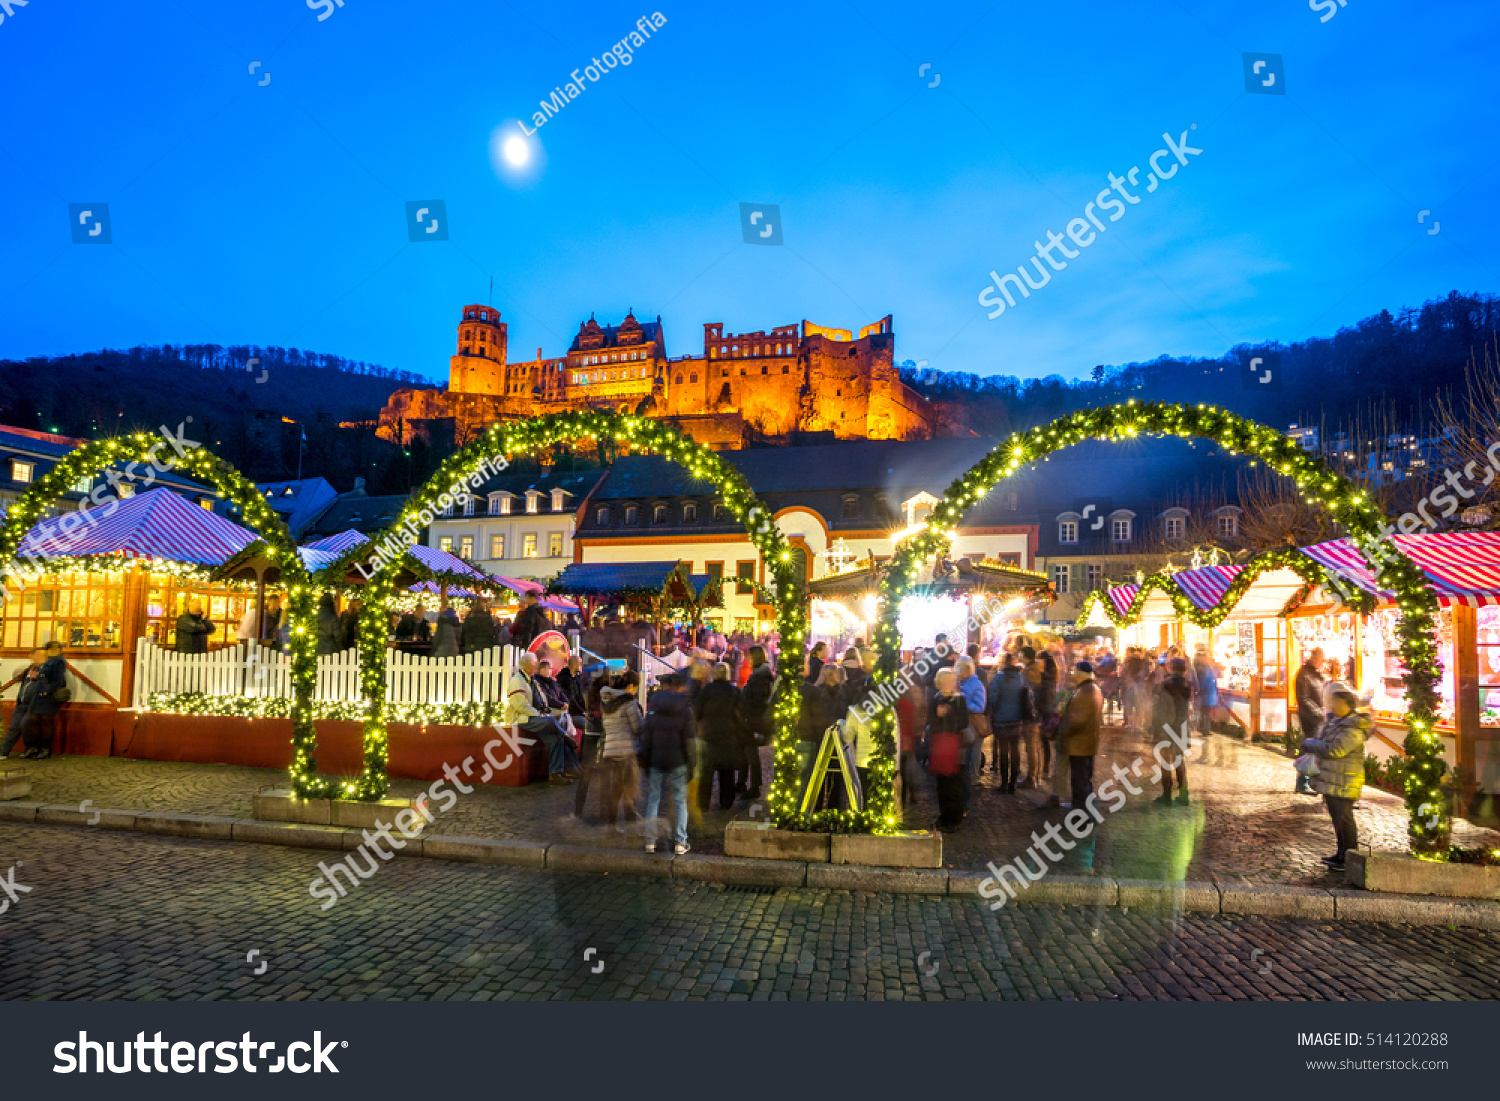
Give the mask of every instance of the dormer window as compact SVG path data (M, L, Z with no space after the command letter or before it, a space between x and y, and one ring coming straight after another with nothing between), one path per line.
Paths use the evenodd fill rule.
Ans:
M842 502L841 517L845 519L851 519L858 518L859 514L859 496L850 494L843 497Z
M1131 519L1113 519L1111 525L1112 541L1117 543L1128 542L1131 538Z
M625 509L625 516L624 523L627 525L636 525L639 521L639 508L635 505L628 505Z
M32 483L34 476L34 463L17 460L11 460L11 480L18 483Z
M713 520L716 522L725 522L728 518L728 514L724 505L717 503L713 507Z
M473 516L475 512L475 497L471 495L465 495L463 502L463 516Z
M564 510L564 491L559 488L554 488L551 492L551 508L553 512L560 512Z
M1076 521L1059 521L1058 543L1063 544L1078 544L1078 525Z
M540 494L535 491L528 491L526 495L527 502L526 511L529 514L536 514L539 510L539 506L538 502Z
M664 504L659 504L653 507L653 518L652 522L655 524L665 524L667 521L667 506Z
M611 511L608 506L602 506L596 510L596 525L602 527L610 525Z
M1165 519L1165 537L1170 540L1179 540L1183 538L1185 533L1185 521L1183 517L1173 516Z
M697 519L697 504L692 502L683 504L682 511L682 519L684 523L695 523Z
M1225 538L1237 538L1238 532L1237 515L1230 513L1219 515L1216 519L1216 529L1219 536Z

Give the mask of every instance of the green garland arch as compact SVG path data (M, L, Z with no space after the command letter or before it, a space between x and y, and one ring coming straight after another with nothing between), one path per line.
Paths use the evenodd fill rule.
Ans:
M878 685L893 681L897 673L900 640L897 626L900 604L915 580L918 564L949 549L957 523L977 501L1012 473L1087 438L1116 441L1145 436L1169 435L1213 440L1232 453L1251 454L1294 482L1307 503L1319 506L1349 534L1384 590L1394 593L1400 613L1398 631L1409 708L1404 746L1410 769L1405 783L1411 850L1418 856L1441 860L1448 850L1451 825L1440 784L1445 771L1441 739L1435 730L1439 669L1435 636L1436 597L1418 566L1388 541L1376 554L1385 518L1363 490L1274 429L1213 406L1131 402L1076 412L1002 441L975 467L951 483L923 529L899 543L880 585L880 623L875 633ZM887 801L894 768L894 715L887 709L875 716L877 756L870 764Z
M287 587L289 622L291 626L290 659L294 696L290 710L293 723L293 761L290 772L296 793L306 798L325 797L333 792L334 783L316 778L316 734L312 701L316 682L316 641L309 627L313 619L316 590L284 522L267 504L260 490L229 463L201 446L167 447L164 435L140 432L88 442L72 450L13 504L0 527L0 579L16 566L15 555L27 532L81 480L123 463L133 466L146 461L210 484L238 507L244 523L253 529L265 543ZM169 459L157 458L165 446Z
M526 421L497 423L442 464L425 486L416 491L390 530L374 539L366 554L381 545L411 545L419 531L453 501L453 490L479 476L491 457L533 453L578 440L613 440L636 452L653 453L677 462L695 476L714 483L727 510L741 522L773 575L782 669L790 659L799 667L806 650L807 610L792 573L791 549L773 521L771 508L758 498L742 474L717 453L656 419L601 411L551 414ZM371 800L381 798L389 787L386 773L388 708L385 697L387 612L401 555L380 563L367 579L360 625L361 685L364 702L364 773L348 787L353 798ZM772 704L775 723L775 770L767 801L779 821L796 802L797 734L800 699L796 677L781 677ZM342 561L328 568L334 572L348 565Z

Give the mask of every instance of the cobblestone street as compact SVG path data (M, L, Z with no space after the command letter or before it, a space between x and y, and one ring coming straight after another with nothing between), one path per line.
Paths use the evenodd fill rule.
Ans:
M1332 831L1320 798L1292 795L1294 776L1289 758L1215 734L1189 764L1193 805L1163 809L1151 803L1158 790L1149 783L1151 746L1116 727L1108 728L1096 767L1096 785L1117 765L1128 772L1138 759L1146 763L1135 782L1142 790L1096 832L1092 849L1082 843L1057 870L1077 874L1093 871L1125 878L1207 879L1215 875L1257 882L1333 886L1342 882L1342 873L1329 873L1318 860L1333 850ZM98 807L250 817L254 792L286 784L286 774L272 770L79 756L7 763L32 773L32 801L75 806L88 799ZM589 822L597 813L597 793L590 791L583 820L572 817L576 788L534 784L524 788L477 787L435 822L433 834L605 845L637 845L638 839ZM971 812L962 829L944 838L945 863L954 868L976 869L1020 855L1050 818L1043 808L1046 793L1023 789L1015 795L1000 795L988 770L975 787ZM1367 787L1356 814L1362 847L1405 850L1406 812L1400 797ZM695 852L721 852L723 827L735 814L748 815L753 809L742 800L733 810L694 814L691 831ZM931 785L924 785L907 815L907 825L929 827L937 816ZM1463 845L1500 844L1500 833L1457 822L1453 840ZM415 795L427 785L396 779L392 794ZM1052 810L1050 820L1060 820L1063 812Z
M1053 906L1010 906L995 914L973 899L800 890L769 891L614 876L578 876L394 858L325 913L307 891L327 853L50 827L0 826L0 861L25 888L3 918L0 997L61 999L861 999L1494 999L1500 992L1500 935L1472 930L1220 918Z

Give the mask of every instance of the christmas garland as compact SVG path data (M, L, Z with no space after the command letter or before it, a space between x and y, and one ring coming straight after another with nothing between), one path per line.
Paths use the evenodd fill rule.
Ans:
M183 693L155 692L148 696L148 710L162 714L284 719L291 717L293 700L279 697L247 697L240 695L211 695L197 692ZM412 703L387 705L387 721L420 725L450 724L455 725L489 726L499 721L504 706L497 701L439 704ZM315 701L311 704L315 719L331 721L363 721L368 717L366 703Z
M1366 491L1272 428L1210 405L1131 402L1079 411L1042 426L1010 436L949 487L921 530L898 543L880 588L880 623L875 633L877 689L896 680L900 643L897 623L901 601L915 583L919 564L949 551L959 521L986 494L1006 478L1064 448L1091 438L1108 441L1167 435L1214 440L1232 454L1250 454L1293 481L1305 502L1320 507L1349 534L1385 590L1394 594L1400 613L1398 630L1408 704L1406 750L1410 771L1405 779L1410 841L1414 854L1439 861L1448 853L1451 824L1440 784L1445 770L1441 739L1436 733L1438 663L1435 636L1436 597L1418 566L1383 537L1385 518ZM877 755L871 762L871 799L886 799L895 766L895 718L887 708L874 718ZM1242 581L1241 571L1218 607L1201 611L1182 595L1185 608L1174 599L1174 609L1201 626L1239 599L1254 577ZM1147 578L1124 617L1104 609L1116 623L1136 613L1149 590L1164 587L1164 574ZM1297 567L1295 549L1285 548L1262 558L1296 570L1305 580L1314 575Z

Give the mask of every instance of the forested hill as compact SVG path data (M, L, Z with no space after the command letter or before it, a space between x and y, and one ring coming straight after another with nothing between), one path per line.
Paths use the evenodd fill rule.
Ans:
M191 414L197 423L236 424L253 411L300 422L357 420L375 416L393 391L403 386L431 384L409 372L397 371L336 356L278 347L195 345L169 345L0 362L0 422L87 438L131 428L175 425Z
M1286 345L1275 342L1237 346L1215 359L1164 356L1146 363L1094 367L1090 379L1068 380L1057 375L1030 379L917 369L909 361L902 365L902 380L937 403L947 427L997 435L1043 423L1080 408L1134 399L1213 403L1276 427L1345 417L1356 407L1372 402L1392 404L1416 420L1439 390L1461 388L1471 357L1483 363L1487 346L1493 350L1500 324L1500 296L1453 292L1420 307L1376 314L1334 334ZM1281 365L1280 390L1247 384L1248 366L1253 358Z

